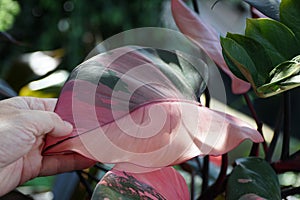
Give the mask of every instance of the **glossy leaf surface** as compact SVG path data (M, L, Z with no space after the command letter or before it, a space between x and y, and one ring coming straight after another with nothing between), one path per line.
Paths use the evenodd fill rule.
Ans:
M281 195L279 182L276 174L272 168L267 162L260 158L254 157L250 157L246 158L241 158L236 161L236 165L228 179L228 183L226 191L227 198L228 200L239 199L266 199L279 200L281 199Z
M251 57L250 57L245 49L234 40L230 38L222 38L221 41L223 49L224 57L227 59L225 59L232 70L232 71L238 74L235 75L239 76L243 75L251 84L255 86L255 83L259 81L257 77L257 69L256 69ZM241 72L237 73L237 71Z
M228 33L226 37L231 39L235 41L245 51L246 55L243 52L243 55L239 55L239 53L237 50L237 55L235 55L237 58L242 59L247 55L248 55L248 59L250 59L254 66L245 64L246 69L251 69L250 72L256 85L260 85L267 81L268 75L272 69L272 63L266 52L264 48L260 43L253 39L247 36L243 36L238 34L232 34Z
M300 53L299 46L296 39L295 35L288 27L281 23L274 20L268 19L247 19L247 26L245 31L245 35L255 40L260 43L266 51L272 61L272 66L275 66L287 60L291 59L299 53ZM270 65L265 67L271 67ZM255 52L258 53L260 52Z

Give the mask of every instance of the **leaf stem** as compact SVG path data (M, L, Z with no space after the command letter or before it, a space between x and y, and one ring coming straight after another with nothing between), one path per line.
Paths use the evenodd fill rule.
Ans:
M285 160L280 160L271 164L274 169L277 173L283 173L288 171L299 172L300 172L300 150L296 152L295 153Z
M217 179L213 185L209 187L206 191L204 191L198 199L198 200L215 199L215 197L216 197L225 190L225 185L224 183L227 179L227 174L226 176L228 165L228 155L227 153L222 155L222 160L220 172Z
M275 148L279 137L282 124L283 112L283 106L280 106L280 109L278 113L277 119L275 124L273 137L270 144L266 155L265 158L266 161L270 162L272 161L272 157L274 153Z
M25 46L26 45L18 41L12 36L8 33L6 32L0 31L0 35L3 35L6 39L14 44L21 46Z
M204 190L207 190L208 186L209 172L209 156L207 155L208 156L204 156L203 160L202 173L202 193L206 191ZM205 102L205 106L208 107L210 106L211 97L209 91L207 87L204 92L206 100Z
M194 199L195 195L195 177L196 173L194 169L191 174L191 182L190 195L191 199Z
M204 156L203 160L202 175L202 193L206 191L208 187L209 171L209 156Z
M207 87L204 92L206 101L205 102L205 106L209 108L210 106L211 96L209 91Z
M263 133L263 129L262 131L263 124L259 118L249 97L248 94L245 94L243 95L249 109L253 118L255 121L257 126L257 130L261 135L264 139ZM252 148L250 154L250 156L258 156L259 150L259 144L257 143L253 143ZM265 155L266 155L268 149L265 139L263 143L263 147Z
M290 139L290 121L291 107L290 102L291 104L291 96L290 91L288 91L283 94L283 99L284 103L283 105L284 109L283 113L284 119L283 136L283 140L281 156L281 160L285 160L289 157Z
M228 154L226 153L222 155L221 167L219 175L215 183L214 182L214 187L215 187L219 190L223 184L226 177L226 174L228 166Z
M200 13L199 10L199 8L197 0L192 0L193 7L195 12L198 14Z

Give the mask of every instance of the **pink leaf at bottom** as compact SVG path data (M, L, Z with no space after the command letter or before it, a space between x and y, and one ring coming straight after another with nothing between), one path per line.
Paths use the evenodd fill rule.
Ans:
M113 169L105 174L105 175L98 184L95 190L92 198L93 200L100 199L117 199L121 198L128 199L149 199L160 200L171 199L182 200L189 199L189 194L187 186L185 181L181 175L177 171L171 167L161 168L161 169L145 173L131 173L120 171Z

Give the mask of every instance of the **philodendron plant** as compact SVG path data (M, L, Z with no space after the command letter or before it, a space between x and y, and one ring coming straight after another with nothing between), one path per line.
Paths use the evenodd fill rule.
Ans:
M74 125L74 130L69 136L59 138L47 136L44 154L48 155L60 153L78 153L90 159L104 163L114 163L114 168L103 177L96 189L93 198L100 199L189 199L188 188L184 179L172 166L179 164L197 156L212 155L221 155L233 149L246 139L249 139L256 143L262 142L263 138L258 132L246 123L237 118L221 112L212 110L197 102L197 95L203 92L207 78L205 69L207 65L200 59L196 62L190 63L190 57L186 57L184 53L165 51L164 55L177 58L178 63L169 63L160 57L155 49L136 46L127 46L111 50L93 57L75 68L62 89L55 112Z
M225 38L221 38L221 43L223 51L223 55L226 62L231 71L238 77L250 83L256 94L260 97L268 97L291 89L300 86L300 38L300 1L294 0L282 0L279 9L279 21L269 18L247 19L245 34L244 35L228 33Z

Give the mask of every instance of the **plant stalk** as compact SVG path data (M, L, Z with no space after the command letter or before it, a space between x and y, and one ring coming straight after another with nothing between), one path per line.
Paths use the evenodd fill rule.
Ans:
M281 160L285 160L289 157L290 141L290 126L291 104L290 106L291 100L291 96L290 91L288 91L283 94L284 108L283 114L284 118L283 136L282 152L281 156Z
M283 112L283 108L281 105L280 108L277 118L277 119L275 124L273 137L270 144L266 155L265 158L266 161L270 162L272 161L272 157L274 153L277 142L279 137L282 124Z
M228 165L228 155L227 153L222 155L222 160L220 172L218 177L214 184L207 189L206 191L202 192L201 196L197 199L199 200L214 199L221 193L225 190L225 183L227 179L227 174L226 176Z
M204 156L203 160L202 173L202 193L206 191L208 187L209 171L209 156Z
M262 131L263 124L259 118L250 99L248 95L249 94L245 94L243 95L249 109L253 118L255 121L257 126L257 130L261 135L264 139L263 133L263 129ZM250 154L250 156L258 156L259 152L259 143L253 143L252 148ZM268 149L265 139L262 144L263 144L263 149L266 156Z
M200 13L198 4L197 0L192 0L193 7L195 12L198 14Z

